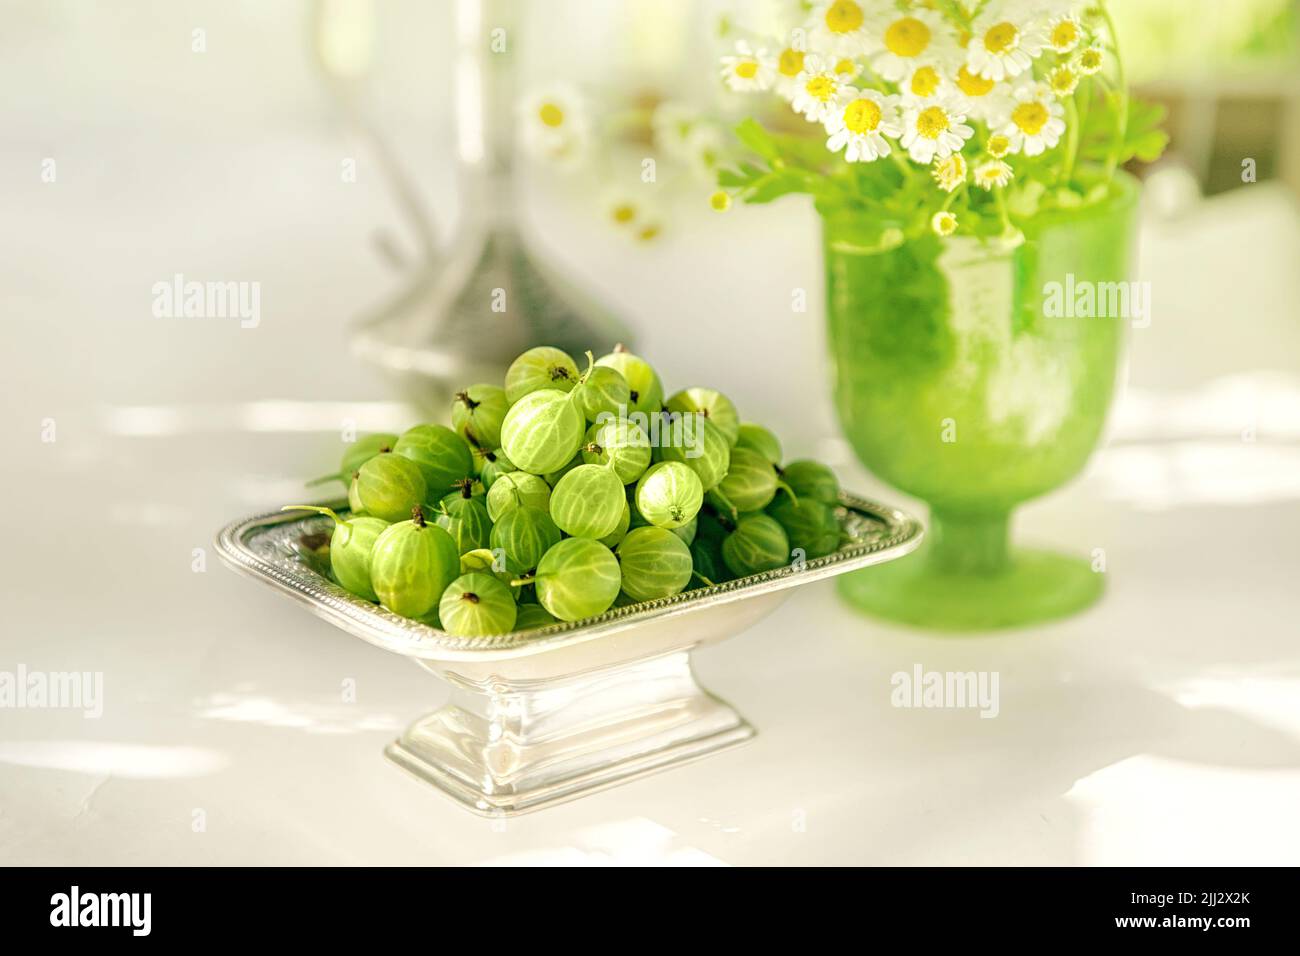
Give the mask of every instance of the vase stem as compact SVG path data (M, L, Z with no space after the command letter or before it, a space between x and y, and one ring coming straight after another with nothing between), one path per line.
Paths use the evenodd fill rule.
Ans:
M1004 570L1009 564L1009 530L1010 516L1006 513L982 514L955 514L932 510L929 530L931 559L938 568L945 572L963 574L989 574Z

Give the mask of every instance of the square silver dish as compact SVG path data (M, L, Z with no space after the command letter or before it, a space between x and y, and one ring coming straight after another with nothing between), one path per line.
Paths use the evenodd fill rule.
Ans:
M295 598L328 622L378 647L411 659L452 686L450 701L411 725L384 753L393 762L475 812L487 815L517 814L567 800L742 743L755 735L755 729L725 702L698 686L689 656L697 648L744 631L776 608L794 587L903 556L918 547L923 532L917 520L896 510L844 493L838 514L848 539L834 554L663 599L612 609L596 617L498 636L465 638L395 615L349 593L334 583L313 548L332 527L327 517L275 512L236 521L218 533L216 546L225 564Z

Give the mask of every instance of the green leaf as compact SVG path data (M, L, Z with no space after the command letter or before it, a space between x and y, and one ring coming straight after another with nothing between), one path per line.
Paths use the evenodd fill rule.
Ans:
M1154 162L1162 155L1169 142L1169 135L1161 128L1167 116L1166 106L1131 98L1129 106L1127 130L1124 144L1119 154L1119 159L1122 164L1135 157L1146 163Z
M738 125L735 130L736 135L742 144L752 151L770 162L774 162L780 158L780 150L772 136L753 118L747 118Z

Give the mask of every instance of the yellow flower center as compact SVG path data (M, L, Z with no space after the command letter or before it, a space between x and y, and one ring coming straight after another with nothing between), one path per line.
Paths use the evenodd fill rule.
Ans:
M835 68L835 73L839 75L854 75L857 71L857 65L851 58L843 58L836 63Z
M661 231L659 225L648 225L637 232L637 238L642 241L651 241L658 237Z
M1050 77L1051 86L1055 92L1066 94L1073 92L1077 85L1078 79L1075 73L1068 67L1062 66L1053 71Z
M865 98L859 98L848 104L843 113L843 117L846 128L856 134L863 134L871 132L878 128L882 119L882 111L879 105L871 99Z
M1019 39L1019 32L1014 24L1004 21L993 26L985 33L984 42L987 51L994 54L1004 54L1015 48Z
M1080 64L1084 69L1093 70L1099 69L1102 63L1102 55L1099 50L1091 49L1083 52L1080 56Z
M620 225L630 223L635 217L635 207L628 203L620 203L613 207L611 211L611 216L614 221Z
M731 204L731 197L725 192L720 190L712 193L709 199L710 205L713 210L721 212L728 210Z
M827 28L833 33L842 34L849 33L859 29L864 23L864 14L862 8L852 0L836 0L828 9L824 18Z
M971 97L983 97L993 90L995 82L969 72L964 64L959 70L957 78L957 85L964 94Z
M783 75L791 78L797 76L803 69L805 53L788 47L781 53L778 63L779 72Z
M538 115L541 122L548 127L556 128L562 125L564 120L564 113L562 109L553 103L547 102L541 105L538 111Z
M1047 123L1051 115L1047 107L1037 102L1031 102L1018 105L1012 113L1012 120L1018 128L1028 135L1037 135Z
M836 83L829 76L817 75L806 82L805 89L809 96L822 102L828 101L836 90Z
M910 85L911 91L914 95L924 98L933 95L939 87L941 79L938 73L933 67L926 66L918 69L913 74Z
M996 158L1000 158L1008 152L1011 144L1008 138L1001 134L994 134L989 139L986 148L988 153Z
M926 109L919 114L916 121L916 128L919 135L932 140L938 139L941 134L948 130L950 123L949 115L941 107L933 106Z
M901 57L915 57L921 55L929 46L931 38L931 31L925 23L913 17L903 17L890 24L885 33L884 41L887 49L892 53Z
M1073 48L1080 38L1079 30L1076 24L1070 20L1063 20L1053 28L1050 40L1052 46L1059 50L1068 50Z
M734 71L736 76L745 79L751 79L755 77L758 71L758 63L753 60L741 60L735 64Z

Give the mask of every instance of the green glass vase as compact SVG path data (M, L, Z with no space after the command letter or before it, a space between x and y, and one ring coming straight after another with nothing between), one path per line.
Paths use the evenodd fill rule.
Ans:
M886 248L861 245L861 227L846 216L824 218L827 307L836 405L843 429L861 461L877 477L930 505L927 544L910 557L841 577L840 592L852 605L881 618L934 629L964 631L1024 625L1073 614L1098 600L1104 579L1086 559L1013 547L1009 541L1010 515L1019 504L1055 489L1079 473L1098 442L1116 386L1129 316L1139 300L1128 297L1131 266L1138 194L1137 182L1121 172L1104 200L1073 210L1055 210L1019 224L1024 239L926 238Z

